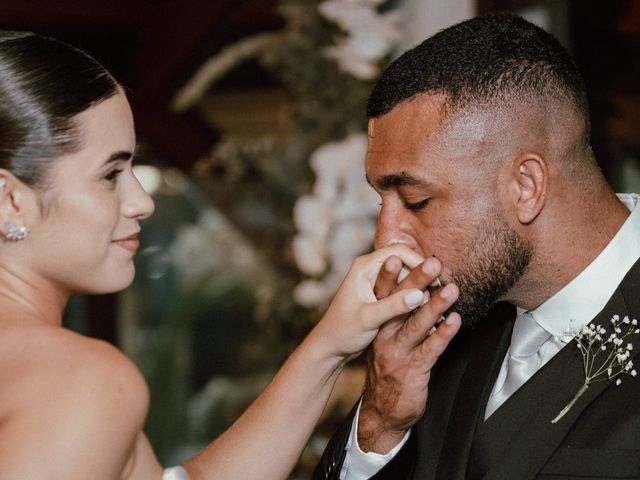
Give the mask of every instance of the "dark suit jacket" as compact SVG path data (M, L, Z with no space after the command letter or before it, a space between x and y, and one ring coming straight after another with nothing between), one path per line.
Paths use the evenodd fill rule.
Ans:
M475 327L460 333L432 370L426 413L413 429L410 439L394 459L372 478L379 480L423 479L454 480L466 479L509 480L546 479L640 479L640 376L623 375L620 387L609 381L593 383L564 417L554 425L551 421L573 397L585 381L582 356L574 341L561 350L491 416L484 422L485 407L509 344L515 311L513 306L502 302L494 306L489 316ZM640 260L628 273L600 314L592 322L610 329L610 319L615 314L640 320ZM332 438L314 475L314 480L338 478L354 412ZM629 337L627 342L633 344L632 357L640 351L640 333Z

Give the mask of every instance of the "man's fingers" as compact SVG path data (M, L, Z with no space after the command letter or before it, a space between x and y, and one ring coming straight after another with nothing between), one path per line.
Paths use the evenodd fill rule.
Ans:
M405 289L415 288L425 291L429 285L436 281L441 271L441 264L439 260L433 257L427 259L420 265L412 269L408 275L403 279L399 283L392 291L393 292Z
M403 266L402 261L397 256L393 255L385 260L378 274L374 287L374 293L377 299L381 299L387 297L397 286L397 282L398 276Z
M422 344L418 347L421 352L421 357L427 359L427 364L424 366L426 371L430 370L449 344L461 327L461 318L459 314L452 312L447 316L445 320L439 323L435 329Z
M379 328L385 323L394 318L408 313L418 307L423 303L425 296L424 292L418 289L410 289L395 293L376 302L368 304L364 306L364 316L369 323L369 327L373 329Z

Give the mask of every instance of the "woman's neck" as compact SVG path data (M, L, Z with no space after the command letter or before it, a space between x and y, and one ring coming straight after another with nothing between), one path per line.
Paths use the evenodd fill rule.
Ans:
M62 326L62 315L70 295L66 294L41 278L32 278L23 272L19 272L0 264L0 303L2 311L24 312L25 316L51 325Z

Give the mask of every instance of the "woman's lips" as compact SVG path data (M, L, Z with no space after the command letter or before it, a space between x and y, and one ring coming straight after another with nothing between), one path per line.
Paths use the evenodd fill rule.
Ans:
M137 234L135 234L121 239L115 240L112 242L131 252L136 253L139 248L140 244Z

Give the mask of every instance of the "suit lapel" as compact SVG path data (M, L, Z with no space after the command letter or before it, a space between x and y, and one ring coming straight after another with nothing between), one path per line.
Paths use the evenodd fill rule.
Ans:
M478 420L482 418L486 401L501 365L502 360L509 344L516 309L510 304L498 304L492 312L477 328L470 343L471 350L468 363L459 383L446 431L435 478L444 480L465 479L467 463Z
M524 480L534 478L558 447L585 408L590 404L607 388L615 388L612 382L606 381L593 383L560 421L554 424L550 422L573 397L583 384L585 379L581 353L573 340L555 356L495 413L509 416L516 424L512 437L508 444L508 449L492 467L484 478L488 480L494 479L515 478ZM615 313L621 317L637 315L638 311L639 262L632 269L599 315L591 323L610 329L610 319ZM634 345L633 353L637 354L640 347L640 335L633 335L627 340ZM628 377L625 381L639 381Z

